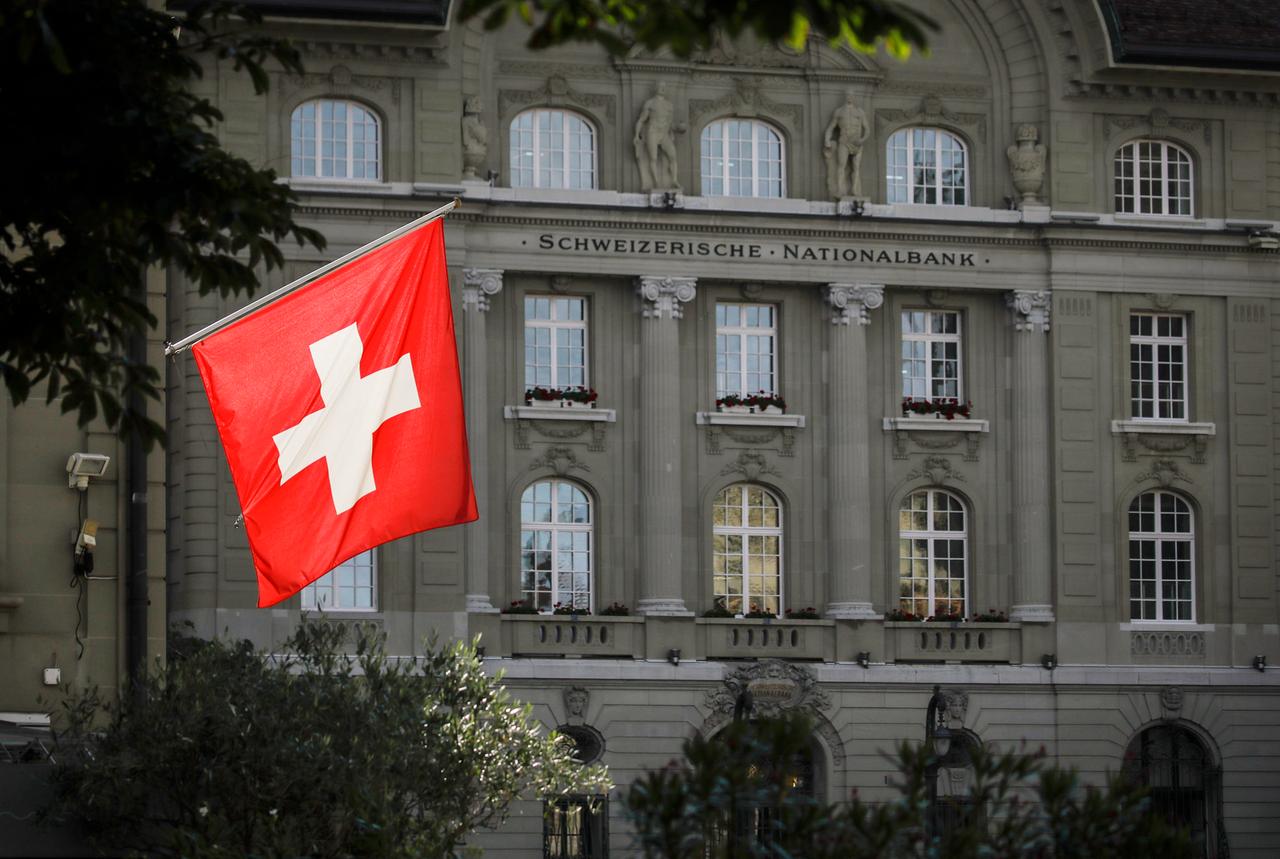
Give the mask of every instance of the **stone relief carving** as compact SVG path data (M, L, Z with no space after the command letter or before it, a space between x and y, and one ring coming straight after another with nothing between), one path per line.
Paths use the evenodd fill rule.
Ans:
M865 326L870 324L870 311L882 307L884 298L884 286L875 284L830 284L825 289L825 297L833 312L831 319L832 325L849 325L852 319L856 318L859 324Z
M968 695L962 691L942 689L940 693L947 705L945 718L950 729L957 730L963 728L966 717L969 700Z
M947 125L971 132L981 143L986 141L986 118L983 114L961 113L953 113L944 106L941 99L934 91L924 97L916 110L882 109L876 111L877 122L882 125Z
M389 80L385 78L355 74L347 67L339 64L332 67L329 72L317 72L283 75L281 90L286 95L302 87L330 86L340 91L350 91L358 89L370 91L380 91L389 84L393 103L399 103L401 83L398 79Z
M722 30L718 28L713 31L711 45L707 50L696 52L690 58L692 62L700 64L727 65L737 67L779 67L800 68L806 65L806 51L796 51L783 44L762 43L745 46L739 46Z
M563 476L573 469L589 471L590 467L579 460L573 450L567 447L559 446L554 446L549 448L531 463L528 470L537 470L543 468L549 468L558 475Z
M802 115L802 109L799 105L774 102L760 92L760 82L754 79L734 78L732 82L734 87L734 92L714 100L691 100L689 104L690 118L695 126L700 126L702 118L728 113L738 116L754 117L762 113L789 118L794 126L799 126Z
M927 456L920 466L908 473L907 479L928 479L931 483L940 485L950 482L964 482L966 478L961 473L957 471L948 458L941 456Z
M526 450L531 448L531 432L548 439L560 441L577 438L590 433L587 445L588 451L601 452L605 450L606 423L600 421L590 422L568 421L551 421L518 419L514 421L515 437L513 446L517 449Z
M499 112L505 116L511 108L532 104L541 104L553 106L574 105L603 113L606 119L611 123L615 121L616 109L615 97L611 95L593 94L579 92L569 85L565 77L559 74L551 74L541 88L533 90L500 90L499 95Z
M1147 116L1131 115L1107 115L1104 119L1104 136L1110 138L1119 133L1134 135L1145 134L1159 136L1168 134L1170 128L1189 134L1201 132L1204 143L1212 144L1212 125L1201 119L1188 119L1172 118L1167 111L1161 108L1154 108Z
M1127 462L1137 461L1139 447L1156 454L1169 454L1187 450L1191 463L1196 464L1205 464L1209 437L1205 435L1182 435L1131 433L1123 433L1120 437L1122 448L1122 459ZM1157 479L1149 475L1142 475L1143 479Z
M565 709L570 724L582 724L589 702L589 692L586 688L578 686L567 687L563 692L563 697Z
M763 454L756 452L744 451L739 453L736 460L722 468L719 474L723 476L738 473L742 475L746 480L754 482L764 475L781 476L781 472L775 467L771 465Z
M964 461L973 462L980 461L979 452L982 434L977 432L919 432L899 429L893 431L893 459L904 460L909 458L910 446L908 442L925 451L946 450L956 447L963 441L965 445L963 456Z
M474 180L480 178L479 172L483 170L487 154L488 138L488 131L482 120L483 104L479 97L472 96L465 100L461 125L463 165L463 179Z
M444 62L442 55L445 49L437 35L423 35L411 44L399 45L390 45L384 42L350 42L302 40L295 43L305 58L340 60L350 60L369 59L381 62L399 62L420 65L426 64L439 65Z
M1142 481L1153 480L1163 487L1169 487L1176 481L1190 483L1189 478L1181 471L1176 462L1170 459L1158 459L1151 463L1150 470L1137 476L1137 480Z
M1050 329L1051 305L1051 292L1047 290L1014 290L1006 294L1006 303L1012 313L1015 330L1019 332L1036 332L1047 333Z
M727 446L735 450L737 445L744 445L751 449L759 448L767 444L781 456L788 457L794 456L794 429L789 427L775 427L753 428L726 426L706 426L706 452L711 455L720 455L725 447L721 437L736 444ZM776 440L778 447L771 446Z
M833 114L824 134L823 152L827 171L829 196L837 200L848 198L866 200L861 187L861 167L863 146L871 130L865 113L856 103L856 93L852 88L845 92L845 101Z
M649 192L671 190L682 191L677 179L678 172L677 157L674 140L677 129L673 104L667 96L668 87L666 82L659 82L653 95L644 104L635 125L633 140L635 155L640 169L642 190Z
M799 710L823 711L831 707L829 696L818 687L815 677L803 667L778 660L767 659L726 674L723 685L706 692L705 704L714 713L731 716L743 692L750 693L754 716L767 718L779 716L786 711Z
M1039 132L1036 126L1031 124L1019 125L1015 138L1016 142L1007 148L1006 153L1015 189L1021 196L1023 205L1040 203L1039 195L1043 185L1047 150L1044 144L1039 143Z
M1161 690L1160 697L1161 707L1165 718L1176 718L1180 713L1183 705L1184 695L1180 687L1170 686Z
M490 297L500 292L503 286L503 270L467 268L463 270L463 312L487 312L490 308Z
M696 294L696 278L684 277L640 276L637 290L643 302L642 312L645 319L681 319L683 315L681 305L693 300Z

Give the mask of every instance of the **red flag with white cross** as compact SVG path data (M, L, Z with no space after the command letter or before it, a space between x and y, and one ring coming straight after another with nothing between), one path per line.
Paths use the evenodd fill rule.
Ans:
M259 582L259 607L274 605L360 552L414 532L476 520L441 219L437 219L382 245L199 342L193 348L234 481Z

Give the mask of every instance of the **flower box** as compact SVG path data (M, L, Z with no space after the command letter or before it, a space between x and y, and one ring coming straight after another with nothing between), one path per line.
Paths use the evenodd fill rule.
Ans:
M526 405L532 406L554 408L595 408L598 394L594 389L583 387L553 388L535 387L526 390L524 396Z
M915 398L907 397L902 400L902 412L904 417L914 414L921 415L930 415L939 420L954 420L958 418L969 419L972 413L972 401L966 401L962 403L957 398Z
M739 395L735 394L729 394L716 399L716 408L718 412L753 414L781 414L786 412L786 402L781 396L768 392L761 391L754 394Z

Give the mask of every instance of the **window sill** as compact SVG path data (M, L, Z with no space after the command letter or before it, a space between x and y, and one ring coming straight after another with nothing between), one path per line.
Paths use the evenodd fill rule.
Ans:
M1217 625L1199 623L1187 621L1133 621L1119 623L1120 631L1145 632L1164 632L1168 631L1179 632L1214 632Z
M830 619L790 619L785 617L775 618L756 618L736 617L730 618L708 617L696 617L695 624L701 625L754 625L758 626L781 625L788 625L826 627L831 627L835 626L835 621Z
M407 183L391 183L376 181L354 179L350 180L334 179L288 178L285 182L292 189L300 192L347 195L374 196L410 196L411 186Z
M956 628L971 629L1020 629L1023 625L1018 622L942 621L884 621L883 626L890 629L939 630Z
M503 613L499 615L501 621L506 622L526 623L545 622L549 621L571 623L611 623L634 624L644 623L645 616L582 614L565 614L541 613L534 614L520 613Z
M1116 419L1111 422L1111 430L1113 434L1156 434L1202 436L1216 437L1216 425L1210 421L1201 423L1128 419Z
M895 418L884 417L883 422L883 430L888 431L945 431L990 433L989 420L958 418L957 419L908 417Z
M616 422L616 410L595 408L548 406L512 406L508 405L503 407L503 417L508 420L540 420L601 422L612 423Z
M804 415L781 413L761 413L713 412L700 411L695 414L696 425L725 426L744 426L767 427L802 428L806 426L806 419Z
M1149 214L1125 213L1116 213L1112 216L1115 223L1119 225L1153 225L1177 227L1187 227L1202 228L1206 226L1206 222L1193 216Z

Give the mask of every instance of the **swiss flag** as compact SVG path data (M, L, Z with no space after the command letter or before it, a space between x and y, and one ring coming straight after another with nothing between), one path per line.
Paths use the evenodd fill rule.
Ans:
M353 556L394 539L423 530L476 520L477 510L471 479L441 220L437 219L381 246L203 340L193 348L237 490L259 583L259 607L275 605Z

